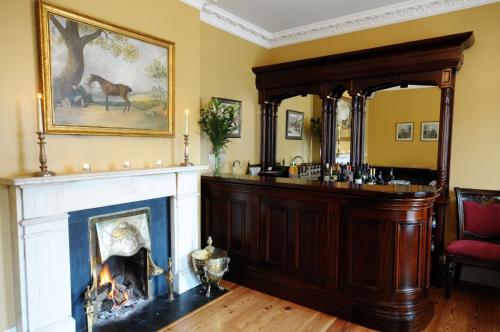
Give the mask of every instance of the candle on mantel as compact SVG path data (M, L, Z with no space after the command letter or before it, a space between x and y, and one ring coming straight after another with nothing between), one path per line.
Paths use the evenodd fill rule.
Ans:
M37 97L38 103L37 113L38 125L38 132L43 132L43 127L42 108L42 94L39 93Z
M189 110L187 109L185 109L185 135L188 135L188 130L189 114Z

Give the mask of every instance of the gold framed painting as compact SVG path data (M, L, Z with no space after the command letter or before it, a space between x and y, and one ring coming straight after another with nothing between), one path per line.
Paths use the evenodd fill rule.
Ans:
M37 1L37 30L39 47L40 83L43 96L43 119L46 132L53 134L111 135L174 137L174 43L163 39L127 28L69 9L44 1Z

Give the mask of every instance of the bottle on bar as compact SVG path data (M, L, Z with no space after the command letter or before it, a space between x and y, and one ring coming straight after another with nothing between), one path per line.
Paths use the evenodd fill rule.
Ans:
M361 174L362 178L362 182L364 183L366 183L368 182L369 172L369 167L367 163L366 163L364 164L363 165Z
M370 170L369 168L369 176L367 182L367 184L371 185L375 185L376 183L376 178L375 173L376 175L376 170L375 168L371 168Z
M379 185L384 185L385 183L383 179L382 172L383 171L380 171L378 176L376 180L376 184Z
M330 168L330 177L331 181L337 182L338 180L338 163L336 163L335 166L331 165Z
M362 174L361 167L360 168L359 166L354 168L353 180L355 184L363 184Z
M331 180L330 175L330 164L328 163L326 163L324 173L323 180L325 181L329 181Z
M393 167L392 169L391 167L390 172L386 180L387 183L391 183L389 182L395 180L395 176L393 174Z

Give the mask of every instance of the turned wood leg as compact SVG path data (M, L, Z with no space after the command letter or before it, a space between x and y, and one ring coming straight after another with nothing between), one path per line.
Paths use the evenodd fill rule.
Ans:
M459 281L460 279L462 268L462 263L456 262L455 265L454 281L455 283Z
M445 298L449 298L450 296L451 277L453 273L454 262L452 261L454 260L449 257L446 258L445 275L445 281L444 279L445 285Z

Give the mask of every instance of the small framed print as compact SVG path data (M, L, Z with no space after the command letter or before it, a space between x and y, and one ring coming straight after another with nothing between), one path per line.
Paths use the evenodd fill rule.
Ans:
M439 133L439 122L422 122L421 125L421 141L438 141Z
M224 98L220 98L216 97L222 104L231 105L235 107L236 112L236 116L235 123L236 121L236 126L232 132L227 136L230 138L241 138L242 115L242 102L237 100L230 99Z
M303 130L304 114L305 113L291 110L287 110L286 121L286 134L285 138L290 139L301 140L303 136Z
M407 122L405 123L397 123L396 126L396 141L412 141L413 139L413 132L414 126L413 122Z

